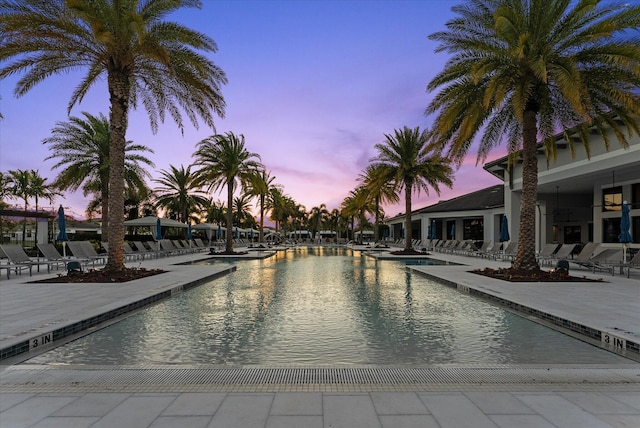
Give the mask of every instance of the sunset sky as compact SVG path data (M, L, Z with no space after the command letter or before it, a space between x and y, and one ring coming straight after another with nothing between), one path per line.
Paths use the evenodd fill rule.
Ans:
M244 134L248 150L262 155L262 162L288 194L308 209L324 202L329 209L336 208L355 186L358 175L375 155L374 144L382 142L384 135L404 126L427 128L432 120L423 113L432 96L426 92L427 83L443 68L448 56L434 53L435 44L427 36L441 29L452 15L450 8L460 1L431 0L427 1L228 1L204 0L202 9L186 9L168 18L209 35L217 42L219 50L211 59L226 72L229 82L222 89L227 105L226 118L217 120L216 131ZM53 76L17 100L13 94L17 76L0 81L0 110L5 117L0 123L0 170L36 169L51 182L58 172L52 169L55 160L43 160L50 154L43 142L57 122L67 120L67 106L72 92L82 73ZM196 143L216 132L203 125L197 130L188 125L183 136L169 117L156 134L152 134L146 113L140 105L130 116L127 139L152 147L155 153L147 155L156 165L151 174L157 178L158 171L191 164ZM499 183L497 179L476 165L474 150L464 166L456 172L453 190L445 189L440 197L435 194L414 196L414 209ZM71 111L71 116L82 116L82 112L109 114L106 83L93 88L83 102ZM56 199L53 205L63 204L73 216L83 218L88 200L80 192ZM404 210L404 205L386 207L386 214L392 216ZM214 199L225 200L225 195L213 194ZM490 159L501 156L505 152L495 152Z

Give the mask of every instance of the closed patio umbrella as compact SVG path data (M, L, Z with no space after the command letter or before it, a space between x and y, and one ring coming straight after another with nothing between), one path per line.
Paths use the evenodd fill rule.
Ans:
M508 229L508 223L507 216L503 215L501 222L499 241L502 242L509 241L510 237Z
M450 232L451 236L451 239L455 239L455 224L456 223L452 224Z
M623 244L623 262L627 263L626 262L626 252L627 244L633 242L632 237L630 233L630 208L627 202L625 200L622 205L622 209L620 227L621 232L618 237L618 241Z
M63 257L66 257L66 241L69 241L66 231L66 222L64 213L64 209L61 204L58 210L58 220L57 218L59 232L55 240L62 242L63 250Z
M434 220L432 221L431 230L431 239L437 239L437 234L436 221Z
M160 250L160 240L162 240L162 238L161 223L160 218L157 218L156 225L156 231L155 238L157 242L158 250L159 252Z

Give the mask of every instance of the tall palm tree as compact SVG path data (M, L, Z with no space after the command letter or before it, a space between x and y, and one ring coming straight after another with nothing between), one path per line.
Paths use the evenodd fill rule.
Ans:
M308 218L305 206L301 204L295 203L291 208L291 215L293 232L305 230L308 223Z
M284 192L282 186L273 186L270 190L265 203L266 209L270 214L270 219L275 222L275 227L276 235L288 218L288 207L290 199Z
M259 162L260 158L258 154L247 151L245 147L245 139L243 134L236 135L228 131L225 135L217 134L204 139L198 143L194 154L195 160L194 164L201 167L197 173L197 183L206 187L210 190L217 190L227 187L227 218L226 253L233 253L233 241L230 229L233 223L232 211L233 203L233 196L237 186L246 186L257 172L265 167Z
M11 194L12 198L21 199L24 203L24 215L23 222L22 241L24 244L26 237L26 225L27 221L26 219L28 206L28 202L30 195L30 190L29 190L31 175L31 171L19 169L17 170L8 170L8 180L10 184Z
M411 226L412 194L424 190L428 195L430 186L439 196L440 192L440 183L452 188L452 178L453 172L449 160L433 153L429 146L428 131L422 131L417 127L412 129L405 126L402 130L394 130L394 134L385 134L385 142L374 145L379 154L372 161L381 182L391 183L396 191L404 190L405 208L405 252L411 252L412 233Z
M30 190L30 194L34 199L36 215L38 211L39 198L43 198L52 203L55 197L61 195L54 185L47 183L47 178L41 176L38 170L31 170ZM38 222L36 217L35 228L35 243L38 244Z
M340 210L334 207L329 213L327 217L327 225L331 233L332 231L332 237L334 231L336 232L335 241L338 244L340 237L340 231L341 219Z
M125 150L129 108L141 103L148 113L152 131L156 132L167 111L182 131L184 113L197 128L199 116L210 128L214 127L214 115L223 116L225 104L219 88L226 83L226 76L205 54L217 51L216 43L207 36L176 23L164 20L168 14L185 7L201 7L199 0L47 0L0 0L0 27L4 36L0 40L0 63L5 64L0 70L0 79L21 72L25 73L18 82L14 92L18 97L52 74L64 74L69 71L84 68L87 72L72 94L68 110L81 101L95 82L106 81L109 95L111 144L110 149L108 260L105 270L117 272L125 269L123 252L124 234L124 218L121 214L124 204Z
M200 188L196 181L196 173L191 171L191 165L186 168L182 165L178 168L170 164L170 170L160 170L160 177L153 180L162 186L154 189L156 197L154 205L158 208L163 208L171 213L175 213L178 221L185 223L190 222L193 213L200 212L209 202L207 198Z
M317 233L323 229L323 227L326 223L329 212L326 206L323 202L322 204L318 206L312 207L309 213L308 219L309 227L312 237L315 237Z
M355 190L350 191L348 196L344 198L341 204L340 209L340 215L345 222L346 228L346 237L347 241L355 239L355 219L357 215L358 209L358 201L356 201L356 194ZM349 226L351 226L351 235L349 235Z
M240 227L246 228L247 227L253 227L255 224L255 220L251 213L251 204L252 194L244 192L240 195L235 197L233 203L234 210L233 211L233 222Z
M53 183L60 189L75 191L82 188L84 196L94 195L94 200L88 204L87 213L92 212L91 205L101 206L103 237L109 235L109 207L110 196L109 177L112 166L111 157L111 133L108 119L102 113L96 116L83 111L84 118L71 116L68 121L58 121L51 132L51 136L43 140L43 144L49 144L51 153L46 159L58 159L53 169L62 168ZM154 166L153 162L144 156L144 152L155 153L149 147L127 141L124 148L124 170L125 190L140 191L147 188L145 180L151 176L143 166ZM118 216L123 218L124 200L117 210Z
M35 198L35 209L37 214L39 198L45 198L52 201L55 196L59 194L53 185L46 184L47 179L40 176L39 171L18 169L19 170L9 170L7 179L11 197L22 199L24 203L24 214L22 232L22 242L26 242L26 230L28 203L29 199ZM36 244L37 242L37 218L36 220Z
M357 218L358 224L358 229L360 233L360 241L362 241L364 229L367 224L370 224L366 215L375 214L375 209L374 200L370 198L370 194L367 188L363 186L358 186L358 187L350 191L349 195L343 202L343 214L347 216L351 219L352 227L352 236L355 240L355 221Z
M143 217L148 216L157 216L157 210L155 206L152 202L155 198L154 193L150 188L146 186L138 188L133 188L128 186L126 190L125 201L125 217L129 220L138 218L142 215Z
M452 8L458 15L446 23L447 30L431 34L430 39L440 42L437 52L447 52L453 55L444 69L428 85L429 90L441 89L426 110L426 114L437 113L434 124L434 144L459 164L467 153L474 141L479 140L478 160L484 160L491 149L506 142L511 154L521 150L522 162L522 187L518 247L513 269L539 270L535 255L535 207L538 175L537 142L541 139L549 157L555 154L555 136L559 130L564 133L572 151L576 142L582 143L589 155L590 126L609 143L609 129L623 146L628 146L627 137L640 132L640 125L635 116L640 110L640 42L637 31L640 26L640 5L617 3L602 4L597 0L470 0L467 4ZM626 128L628 136L618 130L618 120Z
M267 199L270 191L273 186L280 186L274 183L275 177L270 175L269 171L262 169L253 177L248 190L252 195L258 197L258 202L260 214L259 235L259 243L264 243L264 221Z
M360 183L366 190L373 203L375 219L374 226L374 241L378 242L380 238L379 233L380 220L384 218L384 211L381 205L388 203L393 204L398 203L400 199L391 182L385 182L381 169L373 165L369 165L359 177Z
M208 205L206 217L206 221L211 223L215 223L219 225L226 221L226 210L223 202L210 199Z

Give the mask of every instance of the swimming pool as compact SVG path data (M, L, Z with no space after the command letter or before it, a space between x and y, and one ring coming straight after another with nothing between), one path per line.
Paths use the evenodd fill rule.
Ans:
M137 313L117 323L29 360L30 364L138 365L157 364L289 365L294 364L318 366L331 365L524 364L610 364L629 363L627 359L580 341L421 276L408 273L400 261L379 261L344 249L325 247L299 247L268 259L236 261L237 271Z

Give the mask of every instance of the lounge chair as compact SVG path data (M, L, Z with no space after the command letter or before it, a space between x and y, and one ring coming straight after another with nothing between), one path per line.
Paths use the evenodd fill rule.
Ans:
M502 256L502 260L514 260L516 255L518 245L518 241L511 241L507 246L503 252Z
M9 266L15 267L22 266L28 267L30 276L32 276L32 268L36 265L38 273L40 270L40 266L47 266L47 272L50 273L52 265L57 267L60 263L53 261L42 261L34 260L29 257L21 246L15 245L0 245L0 249L4 252L10 262Z
M483 241L483 242L480 248L476 251L470 254L470 255L477 256L484 256L484 254L488 251L491 246L493 242L494 241Z
M568 260L573 252L577 244L564 244L548 259L551 265L553 261L564 260ZM544 259L543 262L544 265Z
M635 255L629 262L625 263L622 264L621 268L623 267L627 267L627 278L631 277L630 276L630 270L633 269L640 269L640 251L638 251Z
M138 260L141 256L142 255L137 254L136 255L126 241L123 244L123 253L125 261L127 261ZM101 242L102 247L108 252L109 248L109 246L108 242Z
M12 272L13 270L16 275L22 273L22 270L30 269L31 268L27 265L4 264L2 264L2 260L0 260L0 271L2 270L6 270L6 273L7 279L10 279L11 270ZM1 248L0 250L0 256L2 256L2 258L6 258L6 256L2 250ZM11 263L8 260L7 258L7 263Z
M197 250L198 251L208 250L208 248L200 238L196 238L192 240L195 245L195 247Z
M622 258L622 249L603 249L590 257L589 259L578 262L574 259L573 262L583 267L590 268L594 274L596 269L602 270L613 271L614 269L612 266L621 262Z
M152 249L147 248L142 241L134 241L132 242L135 247L135 251L133 252L140 254L143 258L148 255L150 258L156 256L157 256L156 251Z
M619 251L619 253L612 256L608 259L601 262L598 262L596 268L602 269L611 270L612 275L615 275L615 270L618 269L620 270L620 274L623 274L624 268L627 267L627 278L631 277L630 276L630 269L635 268L640 268L640 252L636 253L635 256L625 263L624 258L624 254L623 250L619 250L613 249L613 251Z
M545 244L545 245L537 256L537 260L539 264L542 264L545 260L549 260L553 258L554 258L554 254L558 248L558 244Z
M167 256L170 255L175 255L180 254L181 251L177 248L174 245L172 241L167 239L164 239L159 241L161 250L159 251L159 255Z
M65 257L61 255L53 243L38 243L37 246L41 254L49 261L62 263L66 266L67 262L75 261L85 265L92 262L90 259L85 259L73 257Z
M588 261L595 253L599 252L600 244L598 243L589 242L583 246L580 252L577 256L572 259L578 264Z
M104 262L106 258L104 255L99 255L95 250L89 241L67 241L67 245L71 251L74 257L81 259L89 259L94 266L96 262ZM91 250L88 250L90 246ZM82 244L84 242L87 244Z
M484 257L491 258L495 260L499 256L500 256L501 251L502 243L499 242L494 244L493 245L489 250L482 254L481 255L484 259Z

